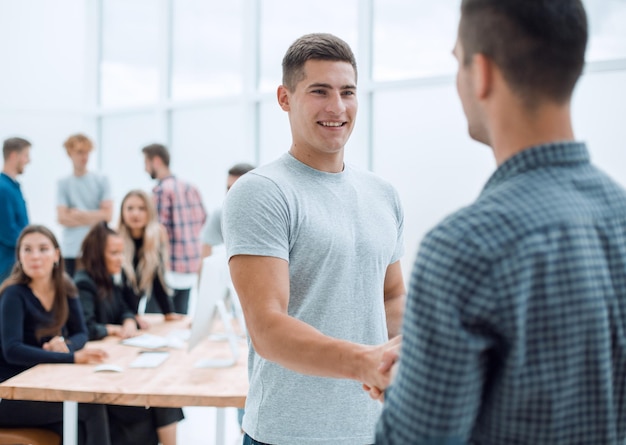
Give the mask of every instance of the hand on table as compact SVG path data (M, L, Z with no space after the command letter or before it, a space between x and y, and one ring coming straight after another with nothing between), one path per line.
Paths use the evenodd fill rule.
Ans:
M88 364L101 363L108 358L108 353L102 349L94 348L86 348L79 350L74 353L74 359L75 363L80 364Z
M49 341L43 344L42 348L47 351L66 353L68 353L69 349L67 345L63 336L55 336Z

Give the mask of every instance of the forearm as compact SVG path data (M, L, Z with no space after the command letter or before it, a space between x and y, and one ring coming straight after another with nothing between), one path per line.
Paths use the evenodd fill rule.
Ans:
M98 222L103 221L109 221L110 219L109 212L103 209L93 210L89 211L83 210L73 209L70 214L63 218L63 221L60 219L61 224L70 227L75 227L79 226L92 225Z
M377 363L376 347L358 344L326 336L308 324L282 313L276 313L263 315L263 324L250 332L253 345L257 353L266 359L277 363L289 369L304 374L325 377L350 379L364 381L369 379L364 371L375 368Z

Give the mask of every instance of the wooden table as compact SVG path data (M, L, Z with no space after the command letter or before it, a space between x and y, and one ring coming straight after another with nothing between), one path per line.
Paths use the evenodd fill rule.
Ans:
M128 365L140 354L141 348L122 345L119 339L109 337L101 341L90 342L85 346L105 349L110 354L107 362L123 366L123 372L94 372L95 365L57 364L46 364L38 365L0 384L0 398L10 399L64 402L64 445L74 445L77 439L77 402L153 407L209 406L218 408L233 407L243 408L248 388L247 373L247 347L244 340L239 341L241 350L237 364L233 367L219 369L195 368L194 364L200 359L213 358L229 358L231 354L227 342L205 340L190 352L186 348L178 349L168 348L170 355L165 362L156 368L129 368ZM189 321L164 322L161 316L152 316L152 325L147 332L164 336L173 330L181 330L188 327ZM224 409L218 409L216 436L217 445L224 444Z

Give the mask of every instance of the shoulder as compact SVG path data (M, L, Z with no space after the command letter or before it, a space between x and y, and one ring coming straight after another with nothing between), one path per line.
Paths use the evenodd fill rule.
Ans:
M90 180L100 185L104 185L108 184L108 177L101 173L97 172L91 172L91 171L87 173L87 174Z
M95 283L92 277L84 270L78 270L74 276L74 284L80 289L86 289L95 288Z
M57 183L59 187L64 188L62 187L67 187L74 177L73 175L67 175L69 176L65 176L58 179Z
M5 288L1 296L0 301L23 301L28 295L33 294L29 287L23 284L13 284Z
M15 189L14 185L11 179L6 175L2 173L1 175L0 173L0 190L7 191L7 192L11 190Z

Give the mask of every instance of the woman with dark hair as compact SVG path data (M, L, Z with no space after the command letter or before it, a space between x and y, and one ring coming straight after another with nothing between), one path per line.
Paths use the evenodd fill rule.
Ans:
M124 251L124 245L121 237L104 223L97 223L83 240L79 262L79 270L75 275L74 280L78 288L90 340L98 340L110 335L126 338L131 337L137 334L137 325L135 321L135 313L127 304L123 294L128 291L114 283L114 277L120 273Z
M95 225L86 236L82 244L78 270L74 279L78 289L87 323L90 340L97 340L109 335L113 335L126 338L137 334L137 327L134 310L127 305L123 293L132 291L115 282L121 272L124 253L124 245L121 236L103 222ZM133 445L139 443L143 445L176 445L177 422L185 418L181 408L150 408L110 405L107 407L112 443L116 445Z
M23 229L17 242L16 255L18 259L10 275L0 287L0 381L4 381L33 366L42 363L100 363L108 356L103 350L92 348L83 348L87 340L87 333L76 288L64 271L63 261L57 240L50 230L41 225L29 225ZM0 427L29 427L34 426L52 430L62 436L63 426L63 405L59 402L22 401L2 399L0 403ZM79 444L96 445L110 444L107 414L104 406L97 404L78 404Z

